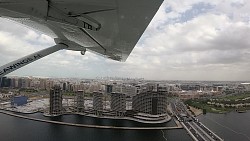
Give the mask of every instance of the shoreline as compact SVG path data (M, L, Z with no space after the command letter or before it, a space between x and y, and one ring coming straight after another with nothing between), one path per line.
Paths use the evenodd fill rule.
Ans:
M102 119L121 120L128 120L137 122L141 123L152 124L160 124L168 122L172 119L171 116L168 115L167 118L163 119L165 120L155 121L146 121L130 117L120 117L104 116L97 116L93 114L79 113L66 113L62 114L53 116L55 115L51 115L43 114L43 116L48 117L54 117L66 115L78 115L85 116L89 117Z
M6 111L2 110L0 110L0 113L5 114L11 116L12 116L29 120L33 120L34 121L50 123L55 124L70 126L80 127L91 128L105 129L109 129L126 130L168 130L177 129L181 129L183 128L178 126L164 127L130 127L114 126L107 126L97 125L81 124L71 123L56 121L40 119L26 116L21 115Z
M192 115L197 116L202 115L200 114L204 114L203 113L202 109L196 108L192 107L194 106L188 106L190 107L189 111L190 110ZM194 114L193 115L193 113L194 113Z

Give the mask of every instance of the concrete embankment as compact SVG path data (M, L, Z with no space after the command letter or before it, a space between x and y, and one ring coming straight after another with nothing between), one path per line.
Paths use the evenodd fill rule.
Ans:
M195 116L198 116L202 114L203 113L202 109L198 109L191 106L189 106L191 111L193 112Z
M172 117L168 116L164 119L159 120L155 120L155 119L150 121L139 119L138 119L134 117L123 117L107 116L97 116L93 114L79 113L62 113L64 114L60 114L60 116L63 115L79 115L89 117L103 119L112 119L110 120L114 119L125 120L135 121L141 123L154 124L158 124L165 123L171 120L171 118ZM42 114L46 117L54 117L54 115L52 115L46 114ZM55 116L59 116L57 115L55 115Z
M179 121L175 118L173 118L175 123L176 123L177 127L183 127Z
M81 127L90 128L108 129L112 129L125 130L166 130L177 129L181 129L182 127L175 126L173 127L125 127L109 126L93 125L81 124L69 123L57 121L53 121L49 120L39 119L31 117L21 115L5 111L0 110L0 114L1 113L12 116L25 119L36 121L49 123L56 124L71 126Z

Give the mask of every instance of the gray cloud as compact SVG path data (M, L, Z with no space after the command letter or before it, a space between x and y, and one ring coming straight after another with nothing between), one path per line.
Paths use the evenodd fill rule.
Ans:
M109 60L88 52L84 57L79 52L67 51L60 51L31 64L12 73L11 75L30 75L56 77L75 77L94 78L98 76L143 77L147 79L166 79L209 80L250 80L245 76L250 76L250 41L248 38L250 34L250 27L248 17L250 6L250 2L239 0L224 1L212 0L203 5L210 5L209 10L195 9L197 8L205 8L199 5L203 0L191 0L185 2L178 0L176 1L165 1L139 42L136 46L126 62L124 63ZM54 44L52 39L45 35L5 20L0 19L0 65L1 65L30 53L50 46ZM195 13L191 18L181 19L187 11L203 11Z

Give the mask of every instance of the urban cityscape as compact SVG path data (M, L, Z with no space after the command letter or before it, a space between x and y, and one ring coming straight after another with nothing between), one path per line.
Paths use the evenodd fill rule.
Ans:
M250 107L250 96L248 93L250 90L250 83L237 81L153 81L141 79L110 77L92 79L48 78L31 77L4 77L1 79L0 100L1 109L5 111L27 114L42 113L46 117L54 117L71 114L85 116L100 119L119 119L154 125L165 123L173 120L177 126L165 127L153 127L163 129L175 129L184 128L193 140L224 140L200 122L195 117L208 112L217 113L226 113L231 111L246 112ZM240 102L228 100L225 104L225 97L238 97L243 96L239 98ZM197 106L197 101L202 102L206 101L205 106L201 107ZM132 127L120 127L123 128L134 128Z
M33 0L1 0L0 5L0 133L1 141L225 141L250 141L250 77L250 43L248 38L250 34L250 2L246 0L226 0L222 1L214 0L209 1L199 0L180 1L162 0Z

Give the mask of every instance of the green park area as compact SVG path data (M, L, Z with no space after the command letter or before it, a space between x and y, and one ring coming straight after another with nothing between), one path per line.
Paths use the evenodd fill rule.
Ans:
M215 107L217 106L207 104L207 100L200 100L202 99L196 100L190 100L192 99L185 101L185 104L191 106L195 107L196 108L201 109L206 112L215 113L226 113L234 110L233 108L229 108Z
M245 103L250 103L250 93L248 93L246 94L227 95L219 98L205 99L190 99L186 101L185 102L186 105L192 106L199 109L203 109L203 111L213 113L227 113L236 110L250 110L250 105L246 106ZM236 108L235 106L232 105L236 105L238 104L242 104L244 105ZM217 104L214 104L215 102ZM213 104L211 104L212 102Z
M249 97L250 99L250 93L245 93L247 94L243 93L245 94L237 94L223 97L222 99L230 100L234 101L237 100L241 100Z

